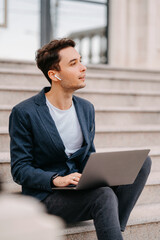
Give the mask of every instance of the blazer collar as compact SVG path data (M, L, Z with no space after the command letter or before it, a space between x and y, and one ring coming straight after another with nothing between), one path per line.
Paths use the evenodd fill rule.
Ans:
M45 94L46 93L50 90L51 87L46 87L42 89L35 97L35 103L40 106L42 106L46 105L46 101Z

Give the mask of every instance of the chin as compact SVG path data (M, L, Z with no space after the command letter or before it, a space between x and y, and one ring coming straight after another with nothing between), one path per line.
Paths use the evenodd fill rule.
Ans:
M81 84L81 85L74 87L73 86L74 91L84 88L86 85L87 84Z
M80 88L84 88L86 85L86 83L84 83L80 85L79 88L80 90Z

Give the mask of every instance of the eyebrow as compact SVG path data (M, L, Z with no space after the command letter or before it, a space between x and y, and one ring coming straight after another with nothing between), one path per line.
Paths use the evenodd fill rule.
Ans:
M68 62L70 63L77 60L79 58L74 58L76 59L72 59ZM80 56L80 60L82 60L82 56Z

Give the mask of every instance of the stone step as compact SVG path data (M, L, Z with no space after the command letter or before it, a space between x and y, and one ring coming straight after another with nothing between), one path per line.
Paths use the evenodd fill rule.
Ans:
M118 107L135 106L143 107L146 106L151 107L155 106L159 106L160 98L160 92L154 92L156 93L144 91L130 91L118 90L120 91L114 90L88 90L83 89L76 92L76 96L77 95L88 100L93 103L94 106L98 108L99 107L115 107L120 106Z
M0 152L9 152L10 144L9 145L10 141L10 140L8 132L8 128L4 127L0 127Z
M133 126L118 126L120 127L112 126L107 126L97 127L96 129L95 140L95 144L96 148L120 147L136 147L149 146L147 145L154 146L158 146L160 141L160 127L158 124L157 126L153 125L148 125L144 126L140 125L136 126L137 125ZM0 152L5 152L9 151L9 142L10 140L8 134L8 129L5 127L0 127Z
M87 72L90 72L95 74L95 75L100 73L111 74L114 76L143 76L141 77L146 76L148 79L148 76L153 77L160 76L160 71L157 69L140 68L136 67L137 68L121 67L113 66L106 64L87 64Z
M2 59L0 59L0 69L13 70L11 69L16 70L21 70L19 69L26 70L35 70L37 69L36 65L34 61L30 61L18 60Z
M160 75L160 71L158 70L139 69L135 68L120 68L112 67L108 65L104 65L103 64L102 69L100 65L98 65L91 67L88 64L86 73L92 74L96 78L98 78L98 76L106 76L107 78L112 77L114 78L112 79L137 79L146 81L149 80L159 80Z
M140 75L132 73L131 75L127 73L123 73L122 75L121 71L118 75L113 72L111 74L110 72L106 73L96 73L88 72L86 75L86 88L84 89L99 89L97 90L104 89L117 89L121 90L121 89L133 91L134 90L139 90L156 91L160 90L160 74L158 75L148 74L148 73L143 75L139 74ZM22 86L31 87L43 87L46 85L48 85L48 81L41 72L41 71L35 68L34 70L22 69L23 68L17 69L12 69L0 68L0 86L6 85L7 86Z
M118 125L116 126L125 125L135 125L156 124L160 124L160 109L151 107L143 108L145 107L107 107L103 108L101 107L94 109L96 110L96 114L95 121L97 126L110 125Z
M11 183L13 182L11 174L10 159L10 153L8 152L0 152L0 176L1 182L6 183Z
M145 108L139 107L108 107L104 108L95 108L95 112L96 124L97 126L110 125L118 125L116 126L125 125L137 125L144 124L142 125L149 124L160 124L160 108L154 108L148 107L144 109ZM13 106L9 105L0 105L0 125L1 127L6 126L8 126L8 122L10 113Z
M160 127L158 124L157 126L153 125L139 125L135 126L131 125L133 126L118 126L120 127L112 126L107 126L97 127L95 139L95 144L97 148L119 147L139 147L151 145L152 146L158 146L160 141Z
M160 238L160 213L159 215L160 209L160 203L158 204L151 204L136 206L133 210L131 214L125 231L123 234L124 240L155 240L159 240ZM96 234L95 232L95 228L91 219L90 221L86 221L78 223L73 225L69 225L66 229L63 230L62 234L65 235L65 240L80 240L84 239L89 240L97 240Z
M22 87L10 86L12 87L3 86L5 87L0 87L0 101L1 105L14 105L28 98L29 98L38 93L41 88L36 88Z
M114 89L121 90L138 91L145 91L143 90L157 92L159 89L160 91L160 81L152 80L149 81L136 79L129 79L129 77L126 79L122 77L123 78L117 78L117 79L111 76L110 77L108 76L103 79L102 78L101 76L97 77L93 76L88 74L88 77L86 77L86 85L85 89L95 89L99 90L104 89Z
M76 96L77 95L83 98L87 99L94 104L95 107L105 107L118 106L122 107L127 106L159 106L160 98L160 92L154 92L156 93L151 92L141 91L137 92L131 91L104 90L106 91L100 90L87 90L83 89L76 92ZM28 98L36 94L41 88L36 87L32 88L27 87L7 86L1 86L0 89L0 101L1 105L7 105L16 104L23 100Z
M143 90L152 91L156 91L160 89L160 75L154 75L154 76L146 74L142 75L143 76L131 73L133 74L124 74L119 73L118 75L113 73L107 72L109 73L97 73L95 74L90 72L86 74L86 88L91 89L101 90L102 89L108 89L127 90L134 91L132 90L138 91L136 90L145 91Z
M4 69L0 69L0 86L6 85L7 86L16 86L21 87L19 86L34 87L44 87L45 85L49 85L48 81L43 75L40 71L29 71L21 69L17 70L12 69L10 70Z
M9 117L12 107L13 106L7 105L0 105L0 126L3 127L7 127L9 123Z

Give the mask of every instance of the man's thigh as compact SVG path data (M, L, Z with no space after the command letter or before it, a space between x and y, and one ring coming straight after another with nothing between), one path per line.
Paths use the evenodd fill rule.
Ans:
M65 221L69 223L93 219L92 214L93 207L96 203L100 205L105 203L104 202L109 203L112 197L116 198L116 196L112 189L108 187L103 187L98 189L90 190L81 190L77 191L73 190L56 190L46 198L43 202L46 206L48 211L48 213L56 215L62 217Z

